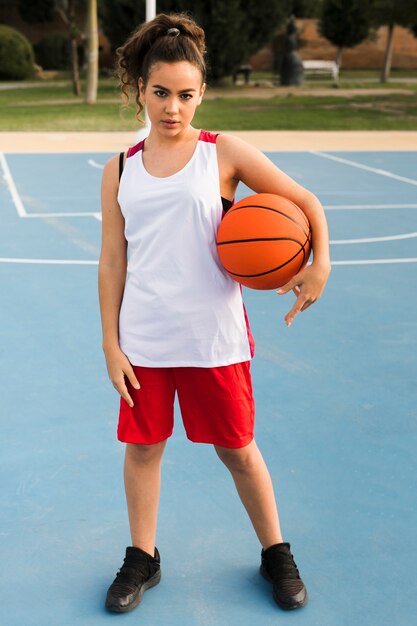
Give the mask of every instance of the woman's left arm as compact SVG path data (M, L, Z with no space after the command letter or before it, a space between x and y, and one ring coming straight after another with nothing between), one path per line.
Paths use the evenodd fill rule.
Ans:
M294 305L284 318L287 326L290 326L295 316L300 312L305 310L321 296L330 273L329 239L327 222L322 205L315 195L300 185L271 162L262 152L238 138L228 135L220 135L221 161L226 163L233 178L244 183L256 193L273 193L286 197L302 209L310 223L312 234L313 261L284 286L276 291L280 294L286 294L292 289L296 296Z

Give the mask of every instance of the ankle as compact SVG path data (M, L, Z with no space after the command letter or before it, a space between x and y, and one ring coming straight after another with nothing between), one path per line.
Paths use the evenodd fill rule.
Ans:
M264 551L273 546L278 544L282 544L285 542L284 541L281 535L277 539L272 541L262 542L262 547Z
M150 556L153 558L155 557L155 545L148 544L143 542L132 542L132 546L141 550L145 552Z

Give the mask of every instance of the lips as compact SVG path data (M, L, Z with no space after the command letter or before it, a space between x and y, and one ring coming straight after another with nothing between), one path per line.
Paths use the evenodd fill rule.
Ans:
M174 120L163 120L162 119L163 123L173 125L178 123L178 121Z

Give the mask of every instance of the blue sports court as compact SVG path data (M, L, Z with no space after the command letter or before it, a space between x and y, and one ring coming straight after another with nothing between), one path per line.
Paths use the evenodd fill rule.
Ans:
M103 165L112 154L0 154L0 231L2 426L1 484L2 510L0 533L2 552L0 623L5 626L96 626L119 623L152 626L273 626L280 624L311 626L408 626L416 620L416 555L417 333L417 152L276 152L266 153L278 166L318 195L326 210L330 228L333 269L323 298L286 328L283 318L295 296L245 290L244 297L257 347L252 367L257 407L255 436L274 481L284 540L289 541L311 600L304 609L286 614L274 604L270 586L259 574L260 546L228 472L210 446L187 441L178 411L175 431L164 456L157 545L161 554L162 581L131 614L107 614L103 601L130 542L123 482L124 445L115 439L119 399L107 376L102 349L97 287L97 264L100 248L100 184ZM237 200L250 192L240 185Z

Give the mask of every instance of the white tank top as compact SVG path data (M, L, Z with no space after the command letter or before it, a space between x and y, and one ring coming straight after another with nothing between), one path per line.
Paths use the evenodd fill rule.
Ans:
M125 222L128 262L126 282L119 317L119 339L120 347L132 364L151 367L194 366L199 367L217 367L249 360L253 355L253 341L242 299L240 286L230 278L221 265L216 251L216 235L223 213L216 148L216 134L201 130L193 156L179 172L167 177L156 177L148 173L143 164L142 155L144 140L128 150L125 166L120 181L118 199Z

